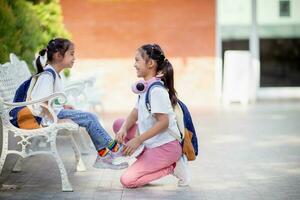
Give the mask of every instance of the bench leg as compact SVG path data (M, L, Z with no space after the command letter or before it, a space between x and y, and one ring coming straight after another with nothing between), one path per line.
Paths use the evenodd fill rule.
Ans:
M22 166L24 159L22 157L18 157L18 158L12 170L14 172L21 172L22 170Z
M86 171L86 167L84 163L80 152L77 144L74 138L73 134L71 134L71 140L73 151L74 149L76 164L76 171Z
M2 151L0 159L0 175L1 175L4 164L7 156L7 152L5 150L4 152L2 148Z
M4 165L6 158L8 154L8 129L7 131L4 127L2 133L2 140L3 138L2 144L2 148L0 160L0 175L1 175Z
M82 128L78 130L81 130L79 131L78 132L80 140L80 144L82 145L82 151L81 153L85 155L89 154L90 152L90 150L87 139L84 136L84 134L88 135L88 134L85 129Z
M65 192L72 192L73 190L73 189L69 181L67 173L64 165L57 151L56 143L55 139L50 142L50 146L52 154L55 160L56 161L60 172L62 185L62 191Z
M87 134L83 128L79 128L79 129L74 135L74 137L75 135L74 140L76 136L77 141L76 139L78 145L77 145L79 148L82 155L86 155L89 154L89 147L86 140L83 135L83 134Z

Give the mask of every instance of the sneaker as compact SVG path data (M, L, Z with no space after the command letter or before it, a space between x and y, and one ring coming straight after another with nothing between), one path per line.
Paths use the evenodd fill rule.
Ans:
M144 144L141 144L130 157L135 157L135 158L139 156L144 150L145 146Z
M188 186L191 179L190 172L188 168L188 166L187 159L185 155L182 155L178 161L177 160L176 165L174 169L173 175L179 179L178 181L178 185L179 187L183 187Z
M113 163L113 157L110 152L106 155L107 156L102 157L98 155L94 164L93 167L98 168L104 169L108 169L119 170L124 169L128 167L128 163L127 162L123 162L118 164Z
M121 146L117 152L112 152L113 162L113 164L118 164L124 162L128 162L130 159L138 157L143 151L145 147L144 143L143 145L142 143L135 151L131 156L126 156L123 152L123 148L126 146L122 145Z

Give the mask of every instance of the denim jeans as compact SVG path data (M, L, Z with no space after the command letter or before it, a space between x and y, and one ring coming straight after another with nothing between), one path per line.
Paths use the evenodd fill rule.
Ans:
M84 112L79 110L76 110L62 109L59 113L57 117L60 119L70 119L77 124L82 127L85 127L97 151L101 149L106 148L111 141L113 140L103 127L100 124L96 115L88 112Z

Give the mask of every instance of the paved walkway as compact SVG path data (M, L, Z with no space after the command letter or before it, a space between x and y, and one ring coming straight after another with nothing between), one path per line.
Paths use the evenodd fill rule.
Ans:
M200 140L200 155L196 161L190 163L193 179L189 188L178 188L174 177L168 176L145 187L137 189L123 189L118 179L123 171L98 170L91 167L95 157L92 149L90 155L84 157L88 167L88 172L74 172L74 157L71 151L71 147L66 139L62 138L58 139L59 151L67 168L71 183L73 184L74 192L65 193L60 191L60 178L54 160L41 156L28 159L25 163L23 171L19 173L12 173L5 171L1 174L0 184L9 185L17 185L17 189L9 190L1 189L0 194L0 199L96 199L113 200L120 199L124 200L139 199L164 199L213 200L217 199L224 200L262 199L278 200L289 199L300 200L300 125L299 121L300 111L300 103L295 102L283 103L269 103L260 103L245 110L236 104L229 109L205 109L193 114ZM113 116L104 116L107 127L111 123Z

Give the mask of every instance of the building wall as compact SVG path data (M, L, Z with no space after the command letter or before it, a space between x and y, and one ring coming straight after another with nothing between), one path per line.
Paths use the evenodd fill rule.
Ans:
M298 11L300 8L300 0L290 0L290 17L280 17L279 10L279 4L280 0L257 0L257 20L259 25L300 25L300 14ZM219 0L219 19L220 25L251 25L251 0Z
M107 104L120 95L126 95L130 101L136 98L130 92L130 85L136 79L133 64L136 49L143 44L148 43L157 43L161 45L165 52L166 56L170 59L174 66L177 89L180 96L187 99L190 104L196 107L203 102L211 102L214 92L214 75L215 43L215 0L172 0L168 1L150 0L61 0L65 24L67 28L71 33L76 47L76 53L78 60L73 70L73 78L92 73L100 77L98 84L100 89L105 91L104 100ZM111 103L108 108L120 109L129 103L125 101L124 105L116 104ZM189 97L193 94L193 98Z
M260 75L259 84L260 88L258 92L258 98L298 98L298 95L291 88L299 90L300 82L298 81L300 76L300 69L297 62L299 59L300 29L300 16L298 11L300 8L300 1L296 0L256 0L256 4L257 24L258 42L260 65L259 69ZM241 0L237 1L231 0L218 0L218 19L220 27L220 32L222 40L222 48L223 52L226 50L249 50L249 40L251 33L251 4L254 0ZM290 4L290 10L289 15L283 17L280 13L280 3L285 2Z
M296 11L300 10L300 1L296 0L289 0L290 4L290 16L280 16L279 8L280 0L257 0L257 16L258 30L260 38L300 38L300 13ZM251 0L218 0L219 4L218 11L218 19L221 29L222 38L227 39L247 39L250 37L251 25Z
M258 23L264 25L300 25L300 11L299 13L300 5L300 1L298 0L290 0L290 16L288 17L280 17L279 10L279 0L258 0L257 8L258 12L257 11L258 17Z

